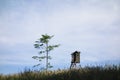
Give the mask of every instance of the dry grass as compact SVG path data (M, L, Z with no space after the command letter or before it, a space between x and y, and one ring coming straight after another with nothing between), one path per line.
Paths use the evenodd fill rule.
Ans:
M0 80L120 80L120 65L118 66L113 65L111 66L106 66L102 67L98 66L94 67L89 67L87 66L83 68L77 69L67 70L63 70L49 71L47 72L43 71L39 71L41 72L37 71L25 70L26 71L17 74L11 75L0 75Z

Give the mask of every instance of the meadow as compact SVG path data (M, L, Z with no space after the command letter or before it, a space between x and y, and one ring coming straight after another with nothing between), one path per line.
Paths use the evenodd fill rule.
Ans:
M24 71L17 74L8 75L4 75L0 74L0 80L120 80L120 65L114 65L110 66L110 65L108 66L95 66L89 67L89 66L78 68L80 69L66 69L60 70L60 69L53 71L36 71L28 70L30 69Z

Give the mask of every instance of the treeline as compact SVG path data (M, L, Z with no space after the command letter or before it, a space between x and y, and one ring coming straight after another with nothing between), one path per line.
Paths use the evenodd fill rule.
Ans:
M17 74L11 75L2 75L1 73L0 78L0 80L120 80L120 65L113 65L111 66L103 66L105 67L99 66L91 67L87 66L83 68L67 70L63 70L49 71L45 72L47 71L36 71L26 70L23 72Z

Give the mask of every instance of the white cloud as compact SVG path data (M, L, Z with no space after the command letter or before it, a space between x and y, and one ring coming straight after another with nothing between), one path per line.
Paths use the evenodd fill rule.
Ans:
M55 35L55 39L52 41L54 41L61 44L59 51L55 51L60 54L58 54L56 62L60 63L61 60L65 60L64 58L68 57L73 50L79 50L83 51L83 55L86 54L83 59L82 57L83 61L97 61L101 60L100 56L106 60L116 58L119 59L119 52L120 42L119 44L120 37L119 39L120 34L119 29L120 31L119 25L120 15L119 17L120 10L120 6L118 5L119 1L112 1L114 0L108 1L103 1L93 0L91 1L78 1L78 3L74 3L74 5L69 1L62 4L55 1L56 4L52 5L52 2L48 2L44 7L38 5L37 2L33 4L31 2L30 6L29 4L22 6L19 10L13 9L2 15L0 19L0 44L14 45L14 46L22 44L28 45L33 44L36 39L40 37L41 34L48 33L52 35ZM11 57L7 56L8 57L4 56L6 58L1 58L6 64L12 61L5 61L7 60L11 60L14 56L14 60L13 58L12 60L15 65L17 61L21 63L25 64L24 61L28 61L26 62L28 63L32 61L27 58L23 57L23 60L22 57L26 55L15 54L17 55L11 55ZM105 54L101 56L101 52ZM70 55L68 59L66 60L70 60ZM66 61L67 64L70 61ZM28 7L24 9L23 10L24 7ZM53 7L56 6L58 7ZM30 54L29 57L31 56Z
M19 52L17 53L10 53L6 55L7 54L1 54L0 61L0 65L8 64L11 65L30 65L32 66L38 63L34 62L36 61L32 59L32 55L33 57L34 55L30 53L29 54L25 53L21 53Z

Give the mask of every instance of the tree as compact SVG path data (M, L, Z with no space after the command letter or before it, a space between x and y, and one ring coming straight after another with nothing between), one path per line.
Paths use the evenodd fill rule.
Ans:
M49 52L53 50L55 48L60 46L58 45L49 45L49 42L52 37L53 37L55 36L50 36L46 34L45 35L41 35L43 36L36 41L35 42L34 47L38 49L40 49L39 54L40 55L44 53L46 53L46 55L44 56L34 56L31 58L38 60L39 61L43 61L41 60L46 59L46 67L45 68L47 72L48 68L52 68L54 66L51 66L49 61L48 60L52 59L50 55L49 57ZM38 64L34 66L38 66L41 64Z

